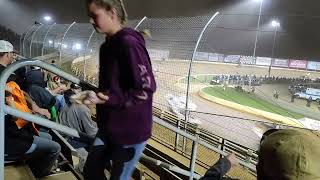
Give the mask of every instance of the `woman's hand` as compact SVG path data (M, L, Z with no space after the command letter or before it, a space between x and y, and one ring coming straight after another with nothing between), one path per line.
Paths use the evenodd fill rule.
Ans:
M104 93L98 92L100 93L96 93L93 91L88 91L86 98L83 101L83 103L87 105L102 104L104 104L109 98L108 96L103 94Z

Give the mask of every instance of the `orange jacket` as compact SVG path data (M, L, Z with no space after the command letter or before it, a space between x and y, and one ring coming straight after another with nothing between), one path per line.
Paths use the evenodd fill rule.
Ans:
M14 82L15 81L11 81L6 84L6 90L10 92L12 94L13 100L14 102L10 104L20 111L32 114L32 112L29 108L24 94L22 90L20 89L19 85ZM29 123L29 122L24 120L20 118L18 118L15 122L17 126L19 129L24 127L25 125ZM32 124L34 129L37 134L39 133L33 122Z

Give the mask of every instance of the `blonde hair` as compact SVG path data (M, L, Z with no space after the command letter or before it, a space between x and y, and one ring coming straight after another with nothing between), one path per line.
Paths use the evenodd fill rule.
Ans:
M115 8L117 12L118 18L119 16L120 22L121 24L125 24L127 20L127 13L122 0L87 0L87 5L91 5L89 4L94 3L98 6L104 8L108 11L109 11L113 8Z

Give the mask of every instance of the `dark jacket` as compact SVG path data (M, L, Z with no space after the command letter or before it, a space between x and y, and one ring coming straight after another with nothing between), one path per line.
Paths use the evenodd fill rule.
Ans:
M30 85L27 89L28 94L29 94L33 101L41 108L48 109L49 111L51 107L55 105L56 101L55 97L47 90L44 88L37 85Z
M150 58L146 49L144 40L141 34L129 28L124 28L113 36L107 39L105 43L101 46L100 55L99 88L101 92L106 92L110 99L105 104L97 106L97 111L98 127L108 139L112 139L114 143L125 145L140 143L151 137L152 123L152 102L153 94L156 89L156 85L152 71Z
M220 158L205 174L200 180L231 180L231 178L225 177L224 176L230 169L231 168L231 164L229 160L226 158Z
M45 88L46 86L46 82L44 80L44 74L42 70L40 69L33 69L29 71L26 74L25 83L27 86L30 85L35 85Z

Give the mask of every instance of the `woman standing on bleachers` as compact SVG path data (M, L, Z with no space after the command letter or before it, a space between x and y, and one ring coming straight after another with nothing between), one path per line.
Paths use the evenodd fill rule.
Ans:
M117 179L126 180L130 179L136 164L139 160L145 147L147 140L151 137L152 123L152 104L153 94L156 89L156 85L152 71L150 58L146 49L143 36L138 32L130 28L124 27L127 17L122 0L87 0L88 13L90 18L90 22L97 31L106 35L106 41L101 45L100 52L99 91L96 93L92 91L88 93L87 98L83 101L87 104L97 104L97 121L99 130L88 156L84 171L84 176L87 180L91 179L99 180L106 179L104 175L104 170L107 162L112 160L111 173L111 179Z

